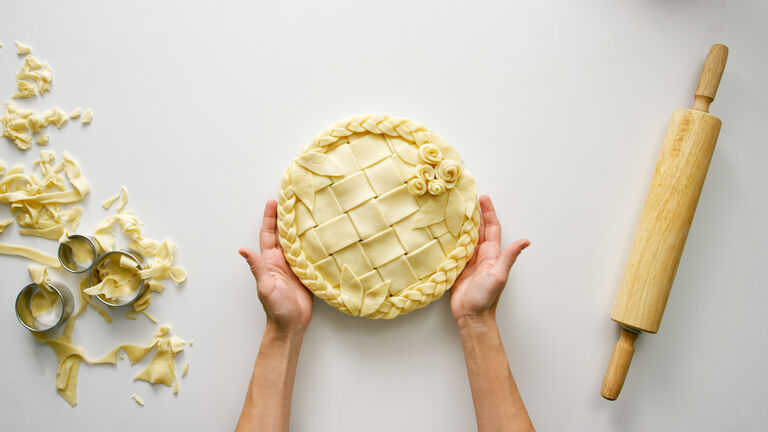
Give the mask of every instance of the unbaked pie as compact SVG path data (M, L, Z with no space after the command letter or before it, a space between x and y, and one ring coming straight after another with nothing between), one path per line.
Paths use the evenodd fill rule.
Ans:
M410 120L382 115L359 115L337 122L316 135L291 164L282 179L278 202L278 230L285 257L296 275L313 293L335 308L350 315L390 319L422 307L439 298L450 288L472 255L477 242L480 217L475 180L462 162L457 151L443 139L423 126Z

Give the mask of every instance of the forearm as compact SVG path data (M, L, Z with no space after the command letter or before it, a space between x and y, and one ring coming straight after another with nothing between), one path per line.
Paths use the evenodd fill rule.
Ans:
M289 431L290 408L295 375L303 334L286 333L278 330L268 323L263 336L239 422L236 430L241 432L248 431Z
M513 378L494 317L490 315L482 318L463 319L458 322L476 415L478 431L523 431L534 430Z

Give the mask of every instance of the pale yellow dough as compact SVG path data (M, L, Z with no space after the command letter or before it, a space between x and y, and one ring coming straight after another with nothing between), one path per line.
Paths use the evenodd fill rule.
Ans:
M22 235L36 236L56 240L77 229L82 213L82 208L74 204L84 199L90 191L90 187L83 175L80 168L67 152L63 152L63 160L55 164L55 154L50 151L41 151L39 159L33 162L39 169L40 174L24 171L24 165L18 164L5 171L0 160L0 203L8 204ZM40 262L47 265L53 265L46 262Z
M9 226L13 224L13 219L8 219L0 221L0 234L2 234Z
M423 126L409 120L382 115L360 115L335 123L315 136L284 174L279 193L278 227L283 251L294 272L313 293L344 313L372 318L393 318L424 306L441 296L453 283L472 255L478 240L479 209L474 178L462 163L457 151L441 138Z
M93 116L93 111L89 108L83 113L81 121L82 124L89 124L92 122L94 115Z
M42 96L44 93L49 92L53 76L51 67L46 62L42 62L29 54L16 74L17 86L17 93L12 96L14 98L26 98L38 95Z
M22 163L9 167L0 159L0 202L9 205L13 219L0 220L0 234L15 222L19 233L58 241L76 230L83 210L76 204L89 194L90 187L76 162L64 151L63 160L55 164L53 152L43 151L34 163L40 173L26 172ZM72 336L77 317L90 305L110 324L113 318L84 291L90 290L86 274L80 281L78 306L59 335L33 333L34 337L52 347L57 356L56 388L60 395L73 406L77 403L77 377L82 361L92 364L116 363L118 355L122 359L126 354L133 365L154 349L156 353L150 364L133 378L173 387L173 393L179 392L175 366L175 356L184 349L185 341L171 334L167 326L161 327L148 345L123 344L116 347L100 358L90 359L82 348L73 343ZM174 264L175 245L167 240L159 241L143 237L138 218L124 210L128 199L124 188L105 208L117 201L117 215L109 216L97 226L95 237L104 250L115 250L115 224L131 240L128 246L149 261L142 276L148 288L144 294L133 303L133 312L125 316L133 319L140 312L156 324L157 319L146 311L151 302L151 293L164 290L161 280L169 278L180 284L187 279L186 270ZM0 135L21 150L29 150L35 142L41 146L49 145L50 137L44 130L51 124L61 129L70 119L80 118L83 125L93 121L93 110L77 108L68 113L56 107L37 112L19 107L12 101L5 101L5 109L0 115ZM58 259L44 252L24 246L0 244L0 255L16 255L42 264L29 266L30 277L40 288L30 300L31 311L35 318L47 313L60 301L58 294L48 288L48 267L59 267ZM16 91L12 98L31 98L43 95L51 90L53 72L48 64L31 55L31 48L16 40L17 53L25 58L16 75ZM138 277L136 269L131 270L121 262L117 271L105 276L114 278L112 287L93 288L101 293L118 291L124 280ZM94 257L84 257L87 251L74 251L78 260ZM136 395L131 395L138 405L144 406L143 400ZM187 375L188 362L181 373Z
M143 359L151 350L156 349L156 353L152 360L146 368L138 373L133 379L146 381L155 384L162 384L173 388L175 394L178 390L178 381L175 370L175 356L184 349L185 342L175 336L168 336L170 329L166 325L160 328L151 342L147 345L124 344L117 346L101 357L94 359L88 358L82 348L71 343L71 335L72 327L68 325L63 335L53 339L49 339L42 335L34 335L37 339L50 345L56 353L59 361L56 383L57 390L62 397L73 406L77 404L77 378L80 365L83 361L92 364L116 364L118 354L121 350L127 355L132 365ZM82 312L84 305L76 313ZM74 319L69 322L74 323Z
M6 255L23 257L38 263L48 266L58 268L60 264L57 258L51 255L45 253L25 246L5 244L0 244L0 255Z
M72 335L77 318L86 308L90 304L111 323L111 318L102 310L94 305L84 291L88 286L88 277L80 281L80 304L59 335L52 338L45 334L32 334L36 339L49 345L57 355L58 363L56 378L56 387L59 394L72 406L77 405L77 381L80 365L84 361L90 364L116 364L120 351L124 352L128 357L132 365L143 359L152 349L156 349L155 356L148 366L134 377L134 380L143 380L154 384L158 383L173 387L174 394L178 391L178 380L176 376L174 360L176 355L184 349L185 341L175 336L170 336L170 327L162 326L148 345L123 344L114 348L100 358L92 359L87 357L84 350L72 342ZM49 281L46 268L41 266L30 266L29 270L32 280L39 285ZM43 302L44 298L37 301Z
M141 282L139 275L138 264L126 257L120 257L119 261L108 258L101 263L95 270L99 276L100 282L84 290L85 294L92 296L97 296L102 295L108 299L114 300L122 296L128 296L135 292L138 288Z
M27 45L17 40L13 41L15 42L17 53L19 55L26 55L31 53L31 48Z

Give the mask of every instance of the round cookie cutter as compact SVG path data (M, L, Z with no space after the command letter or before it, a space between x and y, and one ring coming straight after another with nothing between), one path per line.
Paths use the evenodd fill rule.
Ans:
M137 270L142 270L144 262L140 255L132 253L131 251L117 250L105 252L101 254L95 259L90 268L89 282L91 287L101 282L101 278L98 274L99 267L109 259L117 259L117 266L122 258L125 257L135 262ZM113 307L120 307L130 305L143 295L147 288L144 279L141 279L138 286L135 291L135 295L123 296L119 297L113 301L106 298L102 295L95 296L99 301L108 306Z
M81 274L91 269L103 251L97 240L93 237L76 234L67 236L59 245L58 252L58 259L64 269L69 272L75 274ZM90 252L92 257L89 262L82 262L77 259L77 255L74 250L77 246L84 248Z
M44 333L57 329L70 318L74 309L74 299L71 290L66 286L57 282L46 282L45 286L52 291L56 293L58 297L53 309L53 313L46 313L37 317L33 316L31 305L32 298L41 288L37 284L33 283L26 286L21 290L16 299L15 306L16 315L20 323L29 330L35 333ZM60 309L55 307L60 304Z

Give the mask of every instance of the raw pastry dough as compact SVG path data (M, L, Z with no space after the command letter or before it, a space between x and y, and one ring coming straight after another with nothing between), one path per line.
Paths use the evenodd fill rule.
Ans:
M23 98L34 97L36 94L41 96L45 93L50 91L50 87L52 80L52 70L46 62L41 62L29 54L25 59L20 69L16 74L17 88L18 92L11 97L16 98Z
M123 351L128 357L132 365L143 359L152 349L156 349L155 356L148 366L134 377L134 380L143 380L152 383L158 383L173 387L174 394L178 392L178 381L175 371L175 356L184 349L185 342L176 336L169 336L170 330L169 326L162 326L148 345L123 344L114 348L100 358L94 359L89 359L82 348L72 343L72 335L77 318L90 304L110 322L112 321L108 314L90 302L90 297L83 292L87 287L88 278L83 278L80 284L80 302L77 309L65 325L63 331L57 337L51 338L46 334L32 334L36 339L49 345L57 355L58 363L56 378L56 387L59 394L72 406L77 405L77 382L80 365L84 361L90 364L116 364L119 353ZM35 283L39 284L48 281L47 272L45 268L37 266L30 266L30 275Z
M17 53L19 55L26 55L31 53L31 48L27 45L17 40L13 41L15 42Z
M23 165L18 164L8 169L0 159L0 202L8 205L21 234L57 240L76 230L83 210L76 204L89 194L90 188L79 167L65 151L62 163L54 164L53 152L41 152L40 159L33 163L39 167L40 173L25 173ZM156 354L147 368L137 374L134 379L172 386L175 394L178 390L174 360L176 355L184 349L184 341L175 336L170 336L168 327L161 327L149 345L120 345L99 359L88 359L83 349L72 343L72 334L77 317L90 305L109 323L113 318L84 292L88 287L87 275L80 283L78 308L65 325L61 334L53 339L50 334L34 334L35 338L51 346L57 355L56 389L72 406L77 403L77 377L82 360L92 364L115 363L120 351L125 351L133 365L155 348ZM170 278L179 283L186 279L186 271L181 267L173 265L175 245L167 240L161 242L143 237L139 228L140 222L132 215L124 211L128 198L124 187L113 202L120 198L117 207L118 215L111 216L101 223L97 230L98 240L108 251L115 247L115 240L112 226L117 223L130 240L130 248L145 256L154 258L146 272L148 290L133 303L134 314L141 312L151 321L158 321L145 310L150 304L152 292L162 291L163 285L158 280ZM19 107L11 101L5 101L5 112L0 113L1 136L22 150L31 148L33 141L42 146L49 144L50 136L42 131L52 123L59 129L70 120L82 117L82 124L89 124L93 118L93 110L77 108L69 114L58 108L52 108L39 113ZM21 256L38 262L44 266L29 265L30 277L42 288L31 298L30 306L34 317L59 316L62 306L58 295L47 288L48 275L46 266L59 267L58 259L45 253L23 246L0 244L0 254ZM26 56L16 76L17 90L15 98L33 97L50 91L53 73L49 65L30 55L32 49L16 40L17 54ZM14 220L1 220L0 227L1 234ZM143 406L142 399L133 394L134 401ZM317 187L323 187L322 180L318 180Z
M4 244L0 244L0 255L7 255L23 257L38 263L48 266L58 268L60 264L57 258L40 251L28 247L16 245Z
M283 252L294 272L313 293L344 313L372 318L392 318L424 306L441 296L453 283L471 257L478 240L479 212L475 182L469 171L463 166L455 149L423 126L408 120L384 115L360 115L335 123L314 137L284 174L279 193L278 226Z
M65 151L61 162L54 164L55 156L51 151L41 151L40 158L32 163L38 166L41 176L31 173L24 173L24 167L19 163L4 173L0 168L0 203L6 203L11 206L11 212L17 223L20 234L35 236L56 240L77 229L82 212L82 208L76 205L68 206L84 199L90 191L90 187L76 162ZM41 262L47 265L54 265L47 262Z
M92 109L89 108L83 113L81 121L82 124L90 124L92 121L94 116L93 113Z
M13 219L8 219L0 221L0 234L2 234L5 230L6 228L12 224L13 224Z
M84 290L85 294L92 296L102 295L108 299L113 301L125 296L137 296L136 291L140 285L141 281L138 268L138 263L125 256L121 256L118 261L115 256L110 256L103 261L94 271L98 274L100 282Z

